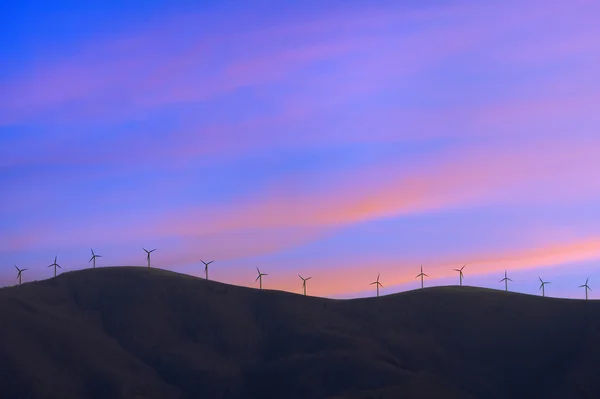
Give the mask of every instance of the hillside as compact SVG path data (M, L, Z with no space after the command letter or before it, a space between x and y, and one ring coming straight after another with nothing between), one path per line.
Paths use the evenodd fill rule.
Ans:
M272 399L319 398L597 398L600 387L600 303L545 298L467 287L432 288L377 298L340 301L308 297L277 291L261 291L213 282L155 269L122 267L92 269L67 273L56 278L0 290L0 398L251 398Z

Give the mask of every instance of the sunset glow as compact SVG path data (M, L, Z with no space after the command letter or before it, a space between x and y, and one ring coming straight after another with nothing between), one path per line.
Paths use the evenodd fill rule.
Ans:
M422 264L430 276L425 285L457 284L458 276L452 269L467 264L464 284L498 288L505 269L514 276L516 291L538 294L538 275L552 282L546 295L581 299L580 285L590 277L590 298L600 298L600 97L600 3L593 1L526 1L326 2L309 0L302 2L256 1L251 9L236 2L136 2L120 7L106 2L26 2L8 6L0 71L0 286L16 284L15 264L28 269L24 282L52 277L48 266L57 254L63 272L89 267L90 248L102 255L97 266L145 265L144 247L156 248L152 266L203 277L202 259L215 259L210 275L217 281L253 287L257 265L267 274L263 287L301 293L299 274L314 277L308 284L309 295L343 298L374 295L369 284L381 273L382 295L421 287L415 278Z

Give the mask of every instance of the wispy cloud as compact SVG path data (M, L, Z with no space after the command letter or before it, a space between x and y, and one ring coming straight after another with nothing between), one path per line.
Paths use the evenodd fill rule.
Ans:
M387 64L389 69L385 74L399 77L408 70L425 66L455 52L479 45L505 32L508 26L519 27L525 22L543 25L549 16L539 4L533 2L527 5L474 7L454 6L435 7L417 11L370 7L349 11L341 18L331 18L329 14L318 15L314 21L299 19L287 21L287 25L278 24L243 28L238 35L218 31L208 38L207 33L195 27L203 23L207 16L196 14L156 23L145 32L129 32L125 37L79 44L73 56L66 59L44 62L30 67L10 83L4 81L0 106L3 123L14 122L26 118L50 121L54 118L103 120L130 117L166 104L203 100L247 86L255 86L283 80L293 72L345 56L363 57L365 65L355 62L357 68L371 72L369 79L378 78L379 72L366 55L377 53L383 56L381 66ZM573 49L583 51L596 49L594 41L586 40L552 53L551 57L563 57ZM543 52L544 46L535 41L519 52L529 54ZM565 15L580 14L593 6L584 4L587 8L570 7ZM412 28L416 22L429 28L426 33ZM495 19L483 24L481 18L495 13ZM561 5L553 3L554 11L564 11ZM59 115L55 112L59 106L68 107L69 112L63 109ZM589 34L575 31L575 38ZM574 42L561 37L563 43Z
M332 260L327 263L295 264L300 272L317 277L311 283L311 293L318 296L335 297L341 295L345 297L352 297L369 289L369 283L375 279L378 273L381 273L386 293L392 293L407 289L415 289L420 287L420 283L415 277L419 272L420 265L424 265L424 270L429 276L428 285L434 284L437 280L457 277L454 269L467 263L465 273L471 286L482 278L493 273L500 275L506 270L513 272L558 266L566 269L566 273L575 273L574 269L569 271L569 264L600 259L600 237L588 237L565 242L556 242L548 241L537 246L506 251L491 251L480 252L476 249L458 256L450 254L442 257L437 254L425 255L418 259L409 259L405 257L398 259L382 259L373 254L361 259L345 259L341 261ZM278 270L277 266L268 264L263 268L274 271L270 274L271 286L282 290L298 292L298 285L294 273ZM251 285L247 282L252 270L242 278L233 278L236 284Z
M238 8L148 18L145 27L67 41L59 56L49 52L11 61L11 71L3 72L0 84L0 171L5 194L0 199L1 257L18 257L30 252L67 251L90 245L104 245L128 261L127 248L156 242L166 250L156 257L157 266L191 268L200 247L233 268L306 246L338 232L380 220L401 220L405 216L429 214L441 217L451 211L495 207L560 205L579 215L578 204L594 202L600 195L596 105L600 99L598 74L597 1L534 1L526 2L449 2L433 5L340 3L330 7L291 3L278 5L277 14L255 9L245 14ZM546 249L549 259L512 243L504 253L516 255L515 264L530 265L587 259L588 242L580 247L549 234ZM330 266L349 264L348 285L328 288L315 280L314 290L327 295L354 289L371 276L354 271L355 264L337 246L328 252L340 258ZM414 259L376 258L365 274L380 266L394 285L409 277ZM481 245L464 254L491 270L514 261ZM428 259L437 264L464 257L435 250ZM273 285L292 288L298 282L272 279Z
M578 141L538 141L521 143L518 148L506 147L475 147L459 152L441 153L426 162L418 162L418 166L392 162L341 174L334 174L315 182L311 174L275 184L251 201L237 201L229 206L210 205L199 208L190 207L174 212L164 212L149 220L131 220L125 225L119 220L89 222L103 227L83 233L81 224L69 226L65 223L61 230L49 236L44 225L26 229L10 238L1 245L6 250L51 244L64 245L75 242L83 236L91 240L104 242L131 239L137 235L152 236L188 236L214 234L220 232L253 229L329 228L376 219L430 211L487 204L538 203L575 203L583 199L597 198L600 193L598 179L600 143L594 140Z

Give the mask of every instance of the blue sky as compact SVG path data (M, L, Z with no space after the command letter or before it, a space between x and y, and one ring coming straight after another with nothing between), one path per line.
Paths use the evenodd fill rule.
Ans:
M268 287L298 292L297 274L313 274L309 291L316 295L343 297L370 295L367 284L381 273L386 293L416 288L419 265L426 265L434 285L456 283L453 268L468 263L468 283L496 288L505 269L515 275L515 289L535 293L538 274L553 282L548 294L580 298L579 282L600 280L595 264L600 260L597 202L600 196L598 117L600 49L596 16L600 8L592 1L579 0L568 4L558 1L497 2L451 1L407 2L254 2L252 7L235 2L23 2L4 7L0 34L7 39L0 66L0 234L0 285L15 284L14 264L29 268L25 281L50 277L47 266L56 254L66 271L87 267L91 247L104 256L98 266L145 264L142 246L158 248L153 259L155 266L200 276L202 258L215 258L214 279L252 287L256 265L269 274Z

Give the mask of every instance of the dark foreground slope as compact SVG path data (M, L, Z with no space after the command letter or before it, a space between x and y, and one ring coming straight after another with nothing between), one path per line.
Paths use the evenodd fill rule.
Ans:
M261 291L215 283L164 271L142 268L107 268L67 273L54 279L0 290L0 397L9 398L385 398L600 398L600 303L551 299L464 287L433 288L384 297L346 301L327 300L274 291Z

